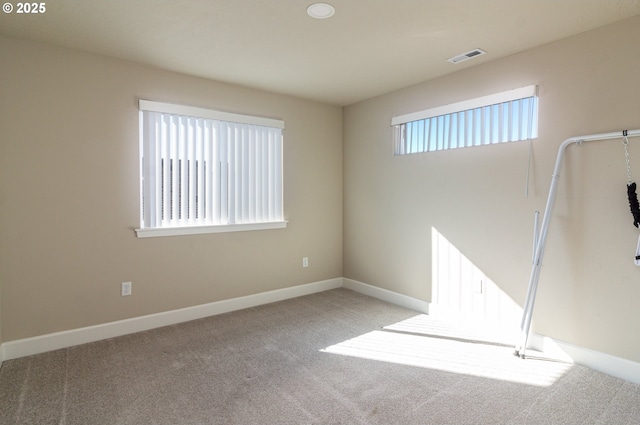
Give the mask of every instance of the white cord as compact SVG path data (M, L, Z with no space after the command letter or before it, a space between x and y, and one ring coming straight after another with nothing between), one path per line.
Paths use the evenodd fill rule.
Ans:
M525 198L528 198L529 189L530 175L531 166L532 158L532 139L529 139L529 148L528 157L527 168L526 177L525 194Z
M625 153L625 159L626 163L628 180L628 184L632 184L631 170L630 165L629 152L628 147L629 141L627 136L624 136L623 145L624 145Z

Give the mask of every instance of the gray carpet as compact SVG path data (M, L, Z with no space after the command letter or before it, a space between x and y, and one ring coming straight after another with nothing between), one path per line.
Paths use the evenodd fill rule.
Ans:
M5 362L0 370L0 424L10 424L474 424L640 424L640 387L580 366L545 360L519 360L512 356L513 348L495 343L482 345L466 334L453 335L446 325L421 314L344 289L340 289L177 325Z

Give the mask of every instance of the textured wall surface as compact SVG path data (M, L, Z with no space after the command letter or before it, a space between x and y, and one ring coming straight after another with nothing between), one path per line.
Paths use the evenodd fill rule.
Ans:
M0 278L2 294L2 339L8 341L298 285L342 276L342 123L341 108L186 76L80 52L0 37L0 112ZM284 120L284 212L289 224L286 229L201 235L137 239L133 229L139 226L139 152L137 103L139 98L176 103ZM121 298L119 285L124 281L133 281L133 296ZM310 257L310 267L302 269L302 256Z
M640 128L640 56L634 50L632 40L640 39L640 18L635 18L595 30L347 107L344 112L344 276L425 300L432 301L433 273L432 228L443 237L511 299L523 305L531 265L534 211L544 209L559 144L568 137L597 133ZM534 330L554 338L640 362L640 342L630 337L640 325L640 270L633 263L638 235L626 199L626 170L621 139L573 147L567 152L550 229L534 317ZM391 117L533 84L539 85L539 137L533 143L528 197L525 197L529 142L519 142L396 157L392 155ZM631 165L640 177L640 139L631 140Z

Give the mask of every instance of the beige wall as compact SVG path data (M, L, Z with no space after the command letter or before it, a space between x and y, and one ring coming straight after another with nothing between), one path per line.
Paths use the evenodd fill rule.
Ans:
M632 41L640 39L639 17L351 106L344 109L200 79L59 48L0 37L0 241L0 343L9 341L343 276L430 301L432 285L431 228L440 233L512 299L522 304L530 270L533 210L543 210L558 145L570 136L640 127L640 60ZM133 230L139 222L138 165L138 97L285 119L285 214L290 226L282 230L144 239L136 239ZM640 362L640 345L633 336L640 325L640 270L632 264L638 232L632 225L625 194L626 173L621 142L611 141L570 148L559 188L534 317L534 331L580 345ZM540 86L540 136L534 143L529 197L524 196L529 144L517 143L393 158L389 122L392 116L531 84ZM630 151L634 175L640 177L640 139L633 139ZM119 282L133 280L133 297L119 297ZM301 268L301 256L310 256L311 268Z
M3 342L2 335L2 294L2 285L0 280L0 366L1 366L4 359L3 358L3 353L1 347Z
M0 247L1 317L3 342L298 285L342 276L342 125L341 108L176 74L125 62L29 42L0 38ZM206 107L225 111L285 119L284 188L284 211L289 224L286 229L218 234L137 239L132 229L139 225L138 122L137 100L141 98ZM133 296L121 297L119 293L121 281L133 281ZM310 267L302 269L302 256L310 257Z
M429 301L432 289L431 231L433 227L514 300L522 305L530 273L534 209L544 209L558 146L566 138L579 135L640 128L640 61L635 42L640 39L640 17L596 30L347 107L344 111L344 276ZM626 197L626 171L621 140L570 147L560 183L554 217L551 224L534 317L534 330L555 338L640 362L640 340L634 337L640 327L640 269L632 264L639 231L633 227ZM525 142L397 157L392 156L390 118L394 116L532 84L540 85L540 135L533 145L533 164L528 198L524 197L529 145ZM631 161L635 176L640 180L640 139L631 140Z

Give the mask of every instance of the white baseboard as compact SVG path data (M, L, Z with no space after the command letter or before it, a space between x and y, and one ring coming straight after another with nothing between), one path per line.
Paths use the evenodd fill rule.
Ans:
M92 326L6 342L0 346L0 359L8 360L110 338L198 319L293 298L342 287L343 281L342 277L327 280L241 297L175 310L148 315Z
M536 334L532 334L529 339L529 348L541 351L556 356L563 355L571 359L574 363L582 365L614 377L620 378L636 384L640 384L640 363L569 343L544 336Z
M421 300L401 294L354 280L345 278L343 280L343 287L363 294L389 302L394 304L426 314L429 314L430 303L426 301Z
M640 384L640 363L575 345L536 334L532 334L529 340L529 348L541 351L558 359L570 361L633 383ZM349 289L426 314L439 314L446 318L446 310L437 310L437 305L391 291L353 280L344 278L343 287Z
M428 314L431 306L428 302L347 278L337 278L226 300L201 305L92 326L2 343L0 347L0 367L3 361L124 335L234 311L342 287L422 313ZM529 340L529 348L560 356L564 355L576 363L640 385L640 363L618 357L539 335L532 334Z

